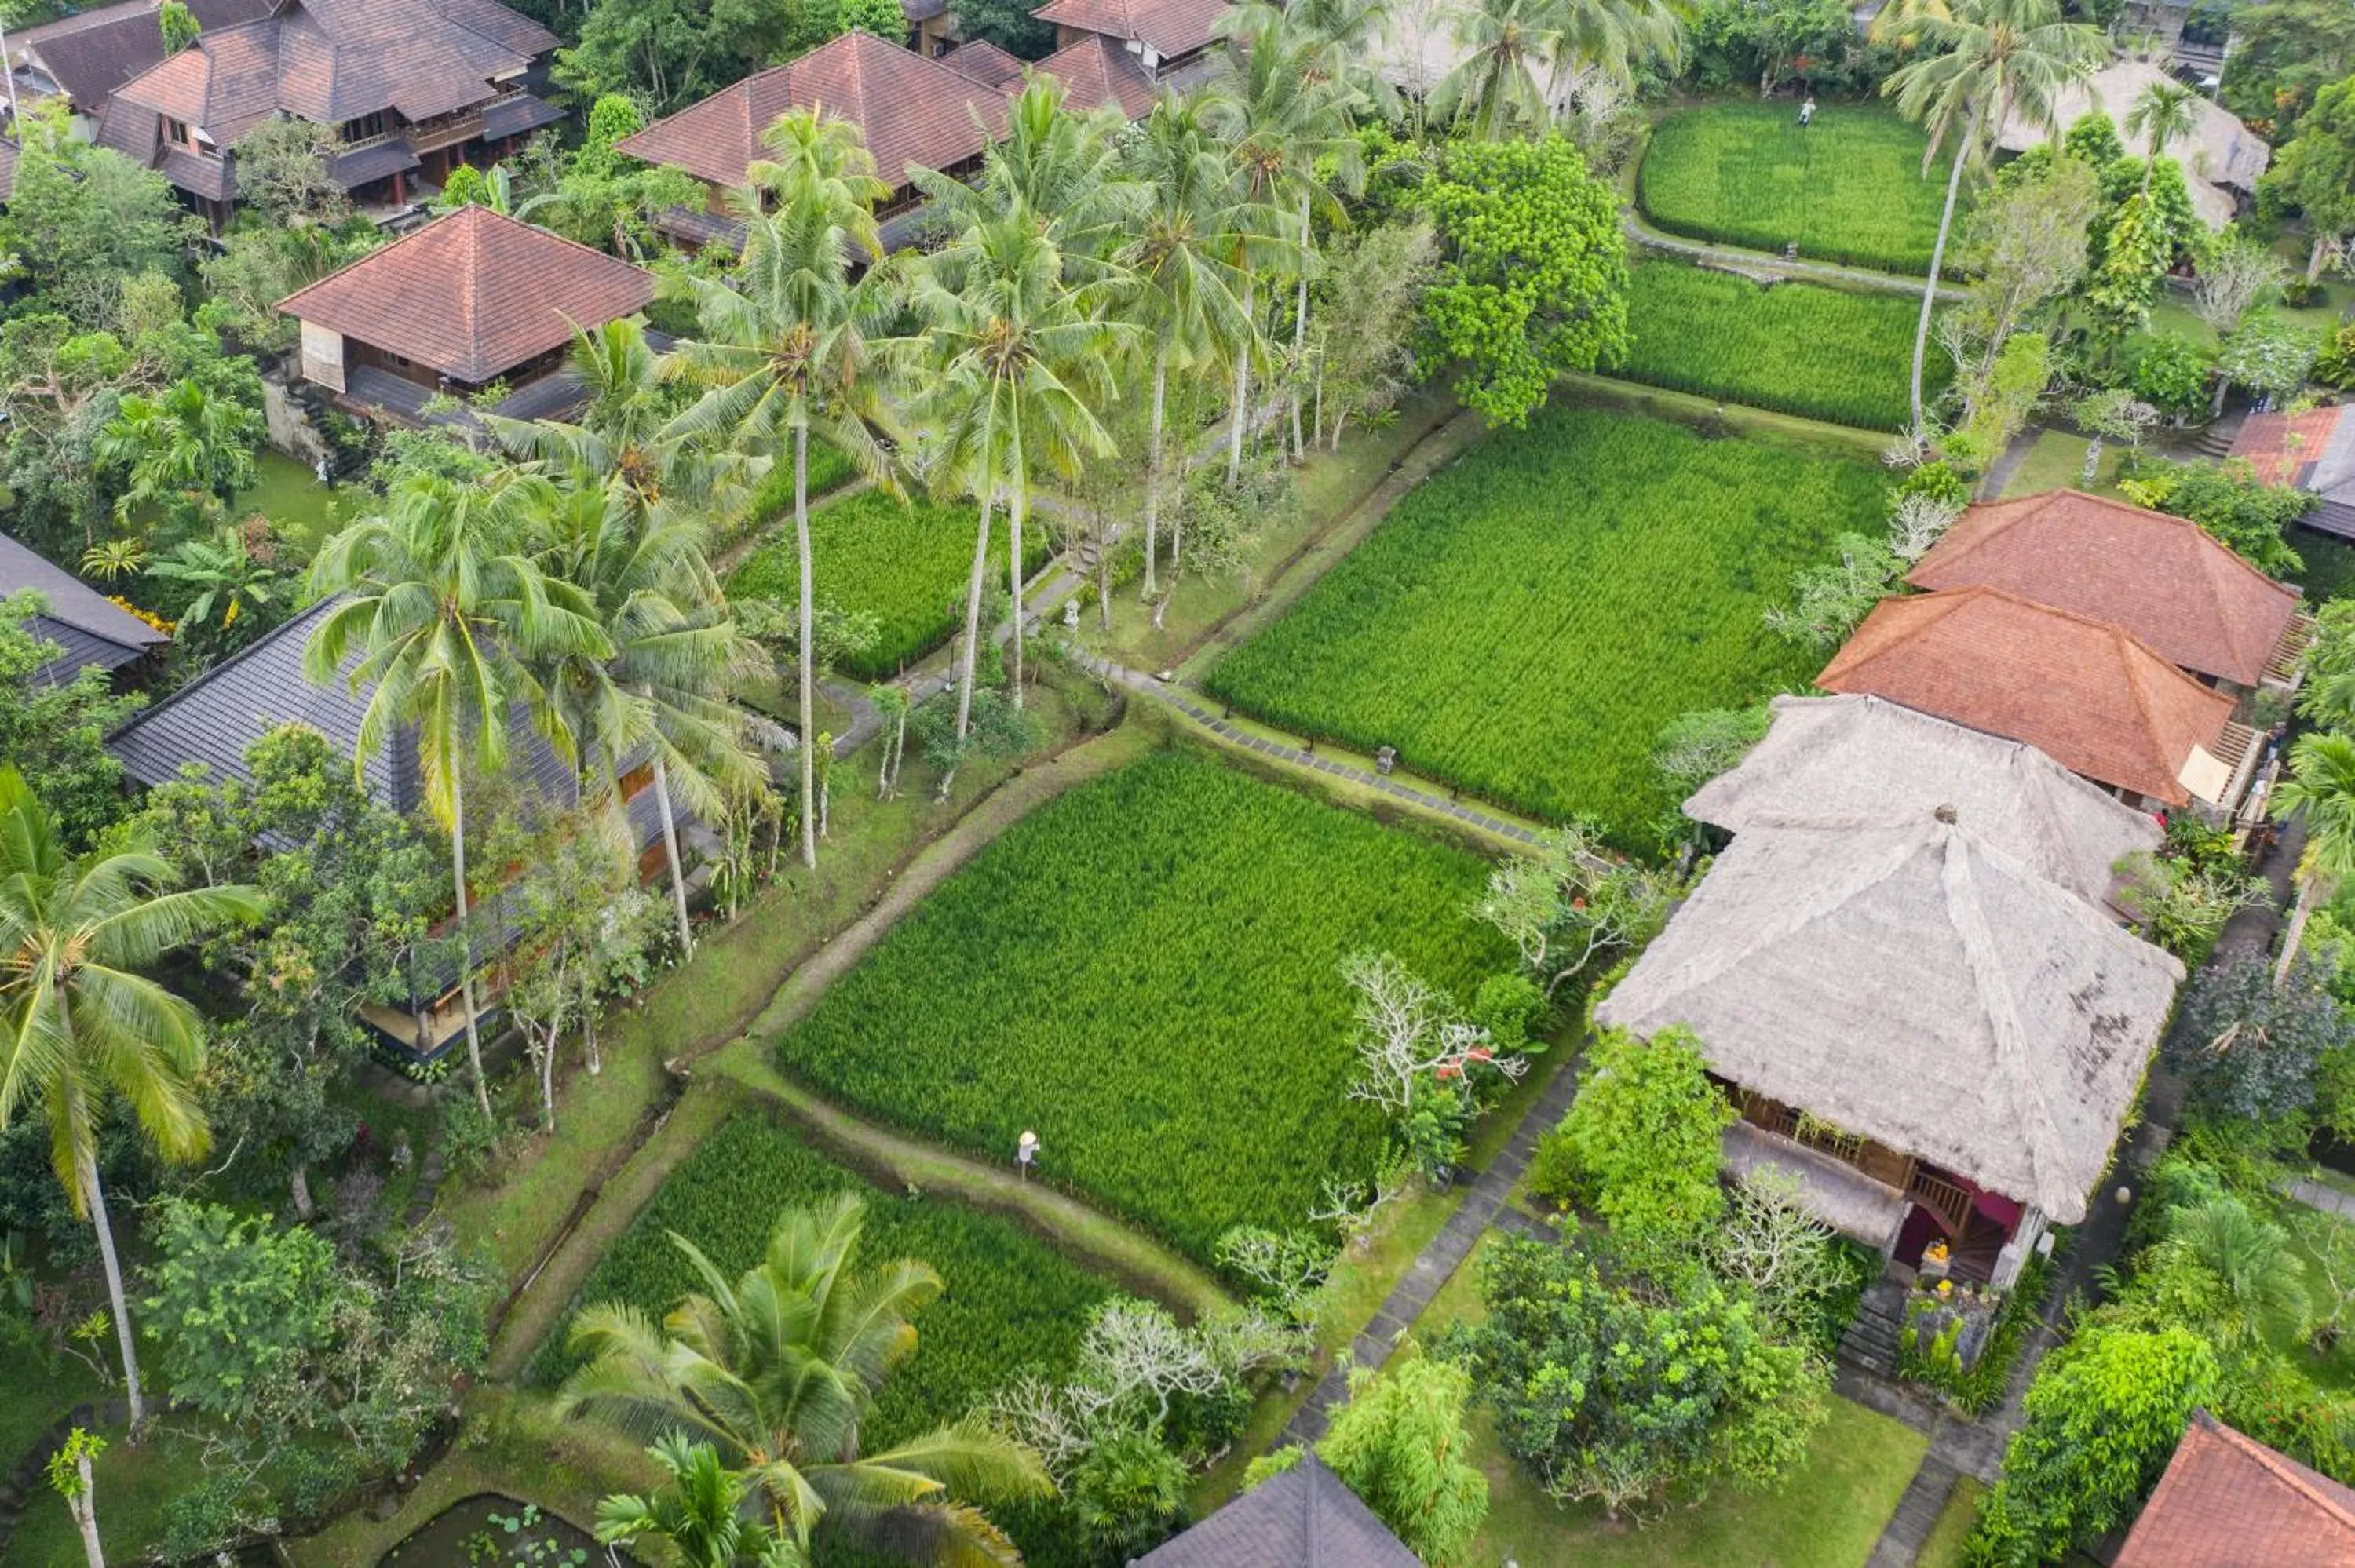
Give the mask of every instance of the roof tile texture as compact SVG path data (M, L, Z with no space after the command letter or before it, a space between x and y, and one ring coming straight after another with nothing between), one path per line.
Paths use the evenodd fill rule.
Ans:
M2336 406L2311 409L2298 414L2252 414L2246 418L2230 448L2230 457L2248 459L2260 479L2271 484L2300 486L2327 448L2345 410Z
M1828 692L1870 694L1950 721L2035 746L2075 773L2177 806L2191 799L2178 777L2195 747L2212 747L2233 708L2231 698L2202 686L2120 627L1985 587L1881 600L1817 680Z
M715 185L742 185L750 164L763 155L762 133L789 109L806 109L860 126L881 177L896 186L907 184L909 168L943 169L980 154L1004 132L1004 94L946 64L865 32L846 33L788 63L746 79L639 132L619 144L622 151L648 162L679 168Z
M1064 85L1066 106L1084 112L1107 105L1116 106L1126 118L1135 120L1150 112L1157 89L1138 60L1121 45L1099 34L1087 37L1038 62L1037 69ZM1018 91L1023 82L1018 76L1007 84L1009 91Z
M131 0L130 4L105 7L16 36L16 52L33 58L58 82L79 111L99 112L115 89L164 60L157 0ZM191 0L191 10L204 32L218 31L258 20L268 15L273 0Z
M1985 586L2123 627L2179 667L2249 687L2257 685L2297 609L2298 592L2269 578L2190 521L2069 489L1969 507L1907 577L1908 583L1932 591Z
M1198 52L1209 43L1216 22L1229 8L1228 0L1051 0L1032 12L1036 17L1062 26L1103 35L1116 40L1136 39L1149 46L1166 60Z
M2117 1568L2355 1568L2355 1492L2219 1423L2203 1410L2196 1413L2172 1460L2115 1562Z
M484 383L570 340L576 329L588 330L643 309L655 297L655 280L638 268L478 206L450 214L281 302L285 313L471 383Z

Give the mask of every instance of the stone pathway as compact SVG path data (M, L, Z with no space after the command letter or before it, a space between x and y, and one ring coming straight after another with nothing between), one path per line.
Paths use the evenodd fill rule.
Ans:
M2278 1190L2295 1201L2318 1210L2355 1220L2355 1195L2300 1177L2281 1184Z
M1695 240L1671 235L1650 225L1631 204L1624 209L1624 226L1629 240L1647 249L1682 255L1727 270L1801 281L1812 281L1919 296L1927 277L1915 279L1869 270ZM1942 302L1953 302L1964 297L1961 290L1942 280L1938 295Z
M1285 1439L1309 1445L1324 1436L1331 1409L1347 1399L1348 1373L1354 1365L1378 1367L1492 1226L1549 1240L1551 1234L1540 1223L1506 1205L1507 1197L1525 1169L1539 1137L1561 1120L1577 1091L1577 1065L1574 1059L1557 1067L1553 1079L1527 1110L1514 1134L1491 1164L1472 1181L1459 1208L1409 1266L1345 1357L1338 1359L1294 1416L1284 1432Z

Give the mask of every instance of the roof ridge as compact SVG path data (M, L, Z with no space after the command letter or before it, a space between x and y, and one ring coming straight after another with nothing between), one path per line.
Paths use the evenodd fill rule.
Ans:
M2160 721L2155 706L2156 694L2150 688L2143 667L2132 656L2137 650L2157 662L2165 663L2122 627L2109 627L2140 719L2141 735L2149 745L2157 747L2160 739ZM2154 752L2150 758L2161 776L2180 784L2183 763L2188 758L2170 766L2165 758ZM2164 665L2168 672L2179 675L2182 673L2171 664Z
M274 645L282 638L346 596L336 593L315 601L235 653L211 666L161 700L130 716L104 737L110 744L133 732L150 720L168 711L222 674Z
M2355 1510L2314 1487L2288 1457L2246 1436L2202 1409L2195 1413L2195 1419L2206 1415L2208 1430L2256 1462L2275 1479L2348 1528L2355 1531Z

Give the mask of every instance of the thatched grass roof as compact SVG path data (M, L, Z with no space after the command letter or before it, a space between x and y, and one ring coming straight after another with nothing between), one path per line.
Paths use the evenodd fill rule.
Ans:
M2251 192L2270 161L2270 147L2225 109L2203 97L2194 100L2195 122L2189 141L2171 142L2167 154L2183 165L2187 185L2200 217L2211 227L2220 228L2235 216L2234 191ZM2057 123L2064 130L2087 112L2097 109L2110 116L2128 151L2138 157L2147 154L2147 137L2126 133L2125 122L2137 96L2153 81L2175 81L2168 72L2147 60L2120 59L2060 92L2055 107ZM2051 127L2014 110L2001 129L1997 144L2004 151L2020 153L2053 138Z
M1676 1024L1693 1029L1712 1070L1735 1083L2037 1207L2064 1224L2082 1219L2185 971L2175 959L2130 935L2086 900L1998 849L1971 827L1924 817L1891 828L1753 829L1742 834L1596 1013L1599 1022L1646 1035Z
M1736 768L1702 787L1684 806L1692 818L1735 833L1780 827L1873 829L1920 823L1942 805L1954 809L1958 823L2038 874L2097 903L2110 895L2115 863L2134 852L2157 848L2161 834L2155 821L2079 777L2032 747L1966 727L1871 695L1785 696L1774 698L1769 735Z

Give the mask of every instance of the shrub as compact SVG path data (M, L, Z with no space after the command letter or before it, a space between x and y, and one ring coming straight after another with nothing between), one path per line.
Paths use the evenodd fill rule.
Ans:
M1718 1179L1721 1132L1736 1117L1731 1103L1708 1078L1696 1037L1682 1028L1668 1028L1644 1041L1624 1031L1608 1031L1591 1045L1581 1071L1580 1092L1559 1129L1580 1175L1587 1200L1618 1234L1636 1242L1671 1242L1695 1238L1724 1212L1724 1194Z
M1211 668L1212 694L1287 729L1369 749L1391 744L1408 767L1552 821L1592 812L1621 849L1649 849L1655 825L1675 803L1649 756L1664 725L1693 709L1740 705L1806 683L1821 662L1769 633L1762 611L1796 567L1823 559L1837 533L1885 527L1887 487L1877 467L1793 443L1705 437L1681 425L1592 409L1550 408L1526 430L1497 432L1409 495L1285 615Z
M1864 429L1895 431L1909 421L1911 343L1918 303L1895 293L1849 291L1793 281L1762 286L1740 276L1671 261L1644 261L1632 268L1628 303L1631 348L1614 374L1636 382ZM1927 366L1924 397L1934 397L1951 377L1951 366L1941 355Z
M783 1065L850 1104L994 1160L1009 1160L1022 1130L1039 1135L1042 1178L1069 1182L1204 1259L1230 1226L1299 1227L1320 1201L1324 1178L1369 1176L1385 1144L1381 1111L1344 1096L1359 1069L1342 957L1381 948L1444 988L1508 967L1510 953L1465 915L1484 871L1476 856L1238 774L1196 754L1173 751L1072 790L1009 830L907 916L776 1045Z
M1651 221L1672 233L1777 253L1795 242L1805 256L1909 274L1926 274L1944 201L1949 162L1942 157L1925 178L1922 166L1924 134L1885 109L1861 104L1828 104L1805 131L1796 126L1795 110L1782 102L1729 101L1701 105L1667 116L1656 128L1639 172L1636 199Z

